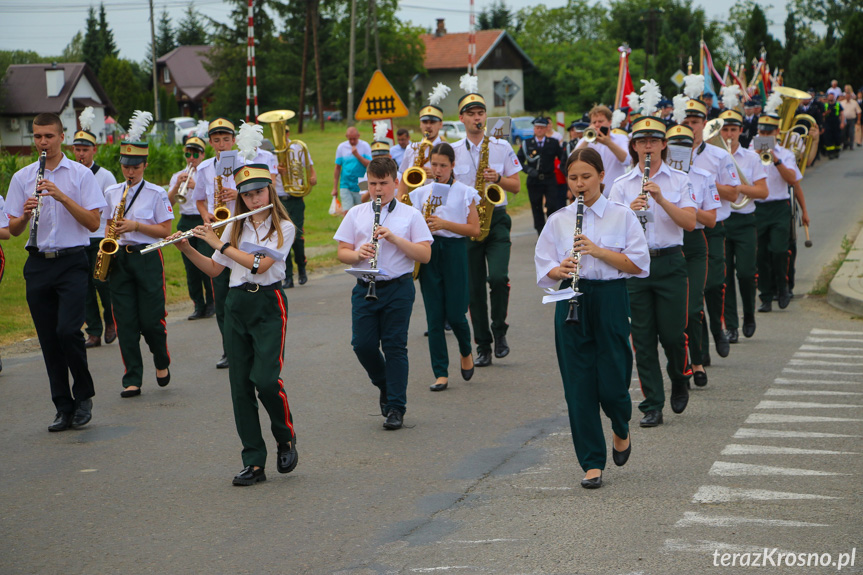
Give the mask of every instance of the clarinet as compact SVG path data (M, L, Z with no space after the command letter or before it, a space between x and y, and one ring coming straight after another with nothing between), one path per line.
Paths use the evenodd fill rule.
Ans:
M374 219L371 244L372 242L374 254L370 260L370 269L377 269L377 263L379 247L379 241L376 236L376 232L380 225L381 205L381 198L379 196L375 198L373 205ZM365 297L366 301L374 301L378 300L376 293L376 284L375 275L370 276L368 291Z
M651 154L645 154L644 165L644 169L642 183L642 187L640 195L643 198L647 199L648 193L645 188L649 181L651 162ZM652 219L647 211L647 207L646 205L639 209L637 217L642 226L643 229L646 233L646 223L653 220Z
M575 247L576 238L582 234L583 219L584 211L584 198L583 193L579 193L576 200L577 204L576 221L572 252L572 256L576 263L576 268L572 274L572 287L575 294L568 300L569 306L569 311L564 323L575 324L581 323L578 314L578 297L583 294L578 291L578 287L580 267L580 254Z
M32 211L32 219L30 227L30 233L26 247L34 247L38 248L37 238L42 202L42 197L35 188L33 195L39 199L37 205ZM36 188L44 177L45 167L47 155L46 151L42 151L39 160L39 166L36 178Z

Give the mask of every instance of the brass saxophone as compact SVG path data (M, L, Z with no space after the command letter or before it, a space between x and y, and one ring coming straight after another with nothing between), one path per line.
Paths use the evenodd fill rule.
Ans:
M436 197L433 199L431 191L428 198L425 203L422 211L423 215L423 219L427 222L428 218L433 215L437 207L441 205L441 197ZM413 275L414 280L418 279L421 263L416 260Z
M214 211L213 213L216 221L219 222L225 221L231 217L231 212L222 198L223 188L223 179L222 175L217 175L215 181L215 196ZM220 237L224 228L222 227L215 233Z
M470 238L473 241L484 241L488 235L490 231L491 220L495 206L502 204L505 198L505 192L499 185L486 183L483 174L488 167L489 151L489 136L485 134L480 149L480 156L475 179L475 188L478 192L480 196L480 202L477 208L481 228L479 236ZM477 129L485 129L481 123L477 123Z
M119 244L118 242L119 234L116 229L117 221L124 219L127 194L131 186L131 180L128 180L120 201L116 207L112 216L111 222L106 229L105 234L105 238L100 241L97 257L94 270L94 278L102 281L106 280L112 259L119 249Z
M430 152L432 145L429 132L425 132L423 140L419 143L416 158L415 156L414 166L405 171L403 178L410 192L425 184L427 178L425 170L423 166L430 160ZM399 200L406 205L412 205L409 198L408 194L404 194Z

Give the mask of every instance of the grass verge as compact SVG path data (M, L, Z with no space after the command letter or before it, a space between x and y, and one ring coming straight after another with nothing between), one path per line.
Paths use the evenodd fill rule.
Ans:
M813 296L826 296L830 283L839 269L846 259L854 243L846 234L841 241L840 252L835 256L833 260L824 266L809 294Z

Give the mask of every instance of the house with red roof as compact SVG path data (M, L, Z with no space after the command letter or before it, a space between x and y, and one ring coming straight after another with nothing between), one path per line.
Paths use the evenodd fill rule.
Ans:
M202 118L206 116L206 107L211 99L210 93L214 80L204 66L209 63L209 57L212 47L204 45L197 46L180 46L159 58L157 62L157 76L159 85L165 88L168 93L174 96L177 102L181 116Z

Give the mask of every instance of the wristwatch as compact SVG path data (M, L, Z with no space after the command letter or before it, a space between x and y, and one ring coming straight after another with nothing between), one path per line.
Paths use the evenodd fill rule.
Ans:
M254 260L253 265L251 269L251 274L257 274L259 268L260 262L264 255L263 253L256 253L254 256Z
M777 167L781 164L782 164L781 160L778 160L774 161L774 166L778 166Z

